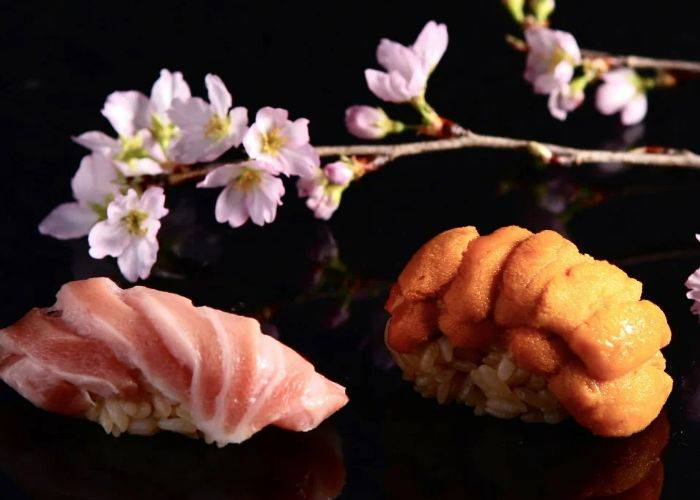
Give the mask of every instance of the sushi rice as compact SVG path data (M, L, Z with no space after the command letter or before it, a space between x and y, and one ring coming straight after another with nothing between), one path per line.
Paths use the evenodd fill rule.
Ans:
M414 383L414 389L426 398L435 398L439 404L458 402L474 408L474 415L488 414L503 419L519 418L528 423L542 422L552 424L561 422L567 415L555 396L547 389L545 378L517 366L508 351L495 346L485 354L475 350L455 349L447 336L442 336L411 353L399 353L388 347L394 359L403 372L403 378ZM385 333L385 340L388 331L389 321Z
M193 437L197 437L197 427L193 424L191 414L180 404L171 402L157 394L153 394L150 401L134 402L122 400L117 398L96 400L94 406L86 412L86 418L100 424L107 433L117 437L124 433L143 435L151 435L162 430L176 432Z

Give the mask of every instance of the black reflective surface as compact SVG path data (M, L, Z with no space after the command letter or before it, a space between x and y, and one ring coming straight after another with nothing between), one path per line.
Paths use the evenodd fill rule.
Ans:
M612 167L544 170L517 153L464 151L401 160L361 180L347 191L340 210L328 225L314 220L294 194L292 184L274 225L233 230L212 220L215 194L183 186L169 192L158 263L146 285L187 295L197 303L259 317L267 331L307 356L321 373L347 386L351 402L315 432L297 435L269 429L245 444L220 450L177 436L110 438L92 423L58 417L36 410L4 386L0 391L0 498L321 498L338 494L347 498L650 498L696 498L700 482L700 325L690 313L683 282L700 263L700 245L695 240L700 173ZM216 3L201 7L179 2L130 10L75 4L68 9L29 3L9 9L0 52L12 71L2 75L4 137L0 207L0 326L11 323L32 306L48 304L63 281L104 274L124 285L114 262L90 259L86 241L60 242L39 236L35 226L51 207L69 198L69 180L83 153L67 137L94 128L107 129L98 111L106 94L115 89L148 88L161 67L183 70L197 94L205 72L218 72L233 91L236 101L252 109L269 103L310 118L312 138L317 145L350 141L341 124L344 106L357 102L375 102L363 85L362 69L373 64L374 45L382 35L409 42L429 17L448 22L452 45L432 81L431 102L450 116L481 131L598 147L656 144L700 149L694 113L700 103L700 81L651 97L649 118L642 127L626 129L586 108L561 125L548 118L544 101L531 95L519 77L523 62L502 45L502 35L509 27L496 1L441 8L438 4L408 11L405 3L339 6L333 13L297 5ZM599 440L569 422L553 427L473 417L468 409L423 400L402 380L383 346L384 302L389 286L413 250L442 229L470 223L484 233L506 224L558 229L583 251L612 261L643 282L645 296L661 305L675 335L665 354L676 385L662 416L645 432L625 440ZM646 10L636 2L579 2L561 6L557 24L576 33L582 45L614 51L692 58L697 55L698 33L680 2L664 2L665 9Z

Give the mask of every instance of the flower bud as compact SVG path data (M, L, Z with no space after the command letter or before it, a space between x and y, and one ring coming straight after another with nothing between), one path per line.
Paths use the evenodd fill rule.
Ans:
M392 121L382 109L363 105L355 105L348 108L345 113L345 121L348 131L353 135L359 138L366 139L380 139L391 133L401 132L405 126L400 122Z
M554 10L556 5L554 0L530 0L530 8L535 17L539 23L546 23L549 17Z
M516 22L521 23L524 19L524 8L525 0L503 0L504 4L511 14L513 18Z
M352 170L342 161L338 161L324 166L324 173L326 177L332 184L341 185L346 185L352 180L354 175Z

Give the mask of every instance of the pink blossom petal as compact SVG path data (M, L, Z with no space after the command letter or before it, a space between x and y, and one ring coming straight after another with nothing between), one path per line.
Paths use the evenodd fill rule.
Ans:
M610 115L621 111L634 96L637 91L635 87L629 80L628 82L604 83L599 86L596 93L596 107L601 114Z
M308 128L309 120L305 118L301 118L292 122L288 122L284 127L283 132L288 139L288 146L298 147L307 144L310 140Z
M274 128L282 126L288 119L288 111L282 108L262 107L256 114L256 118L255 122L258 128L261 133L266 133Z
M407 89L407 83L400 74L394 72L390 74L372 69L366 69L365 74L366 80L369 88L377 97L387 102L402 103L408 101L414 96L409 93Z
M169 210L165 206L165 201L166 199L163 188L159 187L150 187L141 195L140 202L141 200L142 209L148 212L153 218L160 219L169 213Z
M290 167L289 175L297 175L301 177L307 177L315 175L320 164L320 158L317 152L309 143L296 149L290 149L284 148L280 153L288 160Z
M416 71L422 71L423 67L419 58L411 49L400 44L387 39L382 39L377 49L377 61L389 72L396 71L408 81Z
M256 123L250 126L243 137L243 145L248 155L252 158L258 158L262 152L263 136L256 119Z
M233 146L238 147L241 143L244 136L247 130L248 122L248 110L244 107L235 107L230 111L228 116L230 121L230 136L232 139Z
M115 92L109 95L102 110L102 114L107 118L112 126L120 136L133 136L139 129L146 128L150 125L149 106L149 99L139 91L127 91L125 92Z
M225 85L219 76L212 74L207 74L205 78L205 83L208 93L208 98L215 113L223 117L227 115L232 105L232 97Z
M79 168L71 181L71 185L74 198L86 205L93 204L105 204L106 200L118 190L117 181L117 171L113 162L107 158L97 153L94 153L83 158Z
M188 100L191 96L191 91L181 72L171 72L166 69L162 69L159 77L152 87L150 100L152 107L152 111L163 117L170 108L174 99Z
M116 165L125 176L130 177L144 175L155 175L163 172L162 166L157 162L149 158L139 158L141 159L136 159L129 163L121 162L115 162Z
M130 282L134 282L139 278L144 279L148 278L151 270L156 261L159 247L157 240L150 240L146 238L139 238L126 247L118 258L118 265L121 272Z
M430 73L439 62L447 49L448 41L448 34L446 24L439 24L432 20L427 23L418 36L412 48L421 61L423 68L426 73Z
M241 165L229 164L225 164L215 169L208 174L207 175L204 180L197 184L197 188L209 188L222 187L228 185L228 183L239 175L241 169Z
M203 128L209 120L211 114L209 105L202 99L197 97L193 97L185 100L174 98L171 108L168 112L168 116L172 122L184 131L189 131Z
M38 228L40 233L46 235L62 240L82 237L88 234L93 226L97 223L98 219L97 214L88 207L73 202L60 204L55 208L43 219Z
M127 231L122 224L113 223L109 220L96 223L90 231L88 236L88 240L90 247L89 253L92 258L101 259L108 255L115 257L121 255L129 243L129 236Z
M106 156L111 156L117 152L120 148L119 141L99 131L90 131L73 138L73 141L94 152L98 152Z
M647 112L648 103L646 95L647 94L639 93L623 108L621 115L621 120L622 124L627 126L636 124L643 120Z
M244 194L232 187L226 187L219 195L215 207L215 218L220 223L228 222L233 228L239 227L247 221L248 215Z

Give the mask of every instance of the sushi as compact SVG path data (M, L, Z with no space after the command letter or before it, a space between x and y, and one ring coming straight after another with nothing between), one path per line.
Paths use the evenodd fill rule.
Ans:
M257 320L205 307L195 307L191 301L181 296L139 286L123 290L105 277L66 283L58 292L56 303L48 309L34 308L16 323L0 331L0 378L36 406L52 412L84 417L100 424L106 432L118 436L123 433L150 435L160 431L172 431L204 439L219 446L242 442L267 425L298 431L309 431L348 402L344 388L318 374L312 365L293 350L261 332Z
M641 299L642 284L615 266L580 253L575 245L553 231L534 233L512 225L481 237L473 226L445 231L428 242L411 258L392 289L385 308L391 314L384 340L404 375L424 397L436 398L439 403L458 402L473 407L475 414L520 419L527 422L557 423L569 416L598 436L628 436L645 428L659 414L670 393L673 381L665 371L665 360L660 351L672 338L664 313L655 304Z

